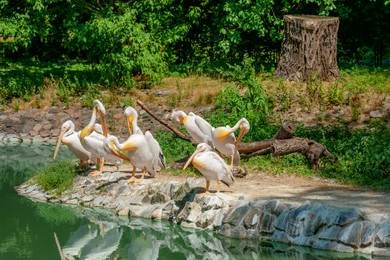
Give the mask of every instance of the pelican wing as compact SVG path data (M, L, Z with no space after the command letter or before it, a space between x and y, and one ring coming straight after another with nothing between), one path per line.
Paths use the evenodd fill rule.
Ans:
M75 156L79 159L83 161L88 161L91 157L92 156L91 153L86 150L82 145L79 138L78 133L75 132L65 137L64 135L63 140L66 142L64 142Z
M195 119L194 121L196 125L200 130L204 136L206 140L203 141L208 144L213 150L214 148L214 146L212 136L213 126L212 128L211 124L201 117L196 115L197 114L192 113Z
M221 180L222 182L228 186L229 186L235 182L234 178L229 167L226 163L216 152L211 151L207 151L199 154L197 160L199 160L203 162L204 169L200 169L201 172L205 177L207 179Z
M145 138L151 151L153 155L153 165L157 168L156 166L158 166L162 169L165 169L166 167L166 161L161 148L158 142L157 141L149 131L148 131L146 132L145 133Z
M120 159L109 152L108 153L104 147L104 141L100 139L93 136L88 136L84 138L84 143L83 145L86 150L92 153L92 156L99 158L102 158L116 165L117 166L121 165L121 161Z

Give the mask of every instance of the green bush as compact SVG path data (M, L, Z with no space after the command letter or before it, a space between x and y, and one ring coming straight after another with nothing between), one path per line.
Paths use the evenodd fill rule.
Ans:
M329 129L319 128L315 129L303 128L298 129L296 135L302 137L306 137L321 143L325 145L329 151L339 158L337 163L325 162L324 167L319 173L322 177L334 178L346 183L364 186L368 186L383 189L390 189L390 150L387 148L390 147L390 131L378 126L374 131L350 131L346 128L335 128Z
M42 187L45 191L49 191L59 195L66 190L71 187L74 179L77 175L77 168L72 161L60 161L62 162L57 162L49 165L49 166L38 172L34 178L38 185Z
M240 65L229 66L227 71L221 71L221 76L235 83L231 85L228 85L226 89L218 93L217 97L215 99L215 110L206 119L215 127L228 125L232 127L240 118L245 117L256 131L251 131L245 138L246 141L260 139L264 138L265 134L263 127L267 120L266 120L269 107L267 95L262 86L260 79L255 77L254 61L253 59L246 57Z
M178 160L182 159L190 155L195 151L195 147L192 144L177 137L172 133L170 132L157 132L156 136L155 137L157 141L158 141L160 145L167 162L167 164L169 164L177 160Z

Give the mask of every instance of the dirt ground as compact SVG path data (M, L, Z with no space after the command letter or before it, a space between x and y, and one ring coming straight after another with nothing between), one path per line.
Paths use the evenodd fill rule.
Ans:
M338 184L333 180L321 178L305 178L297 176L285 175L272 175L264 173L249 173L244 178L236 178L235 184L229 187L223 184L221 186L221 192L237 198L242 197L263 200L269 200L276 199L288 203L302 203L308 200L313 203L318 202L336 207L351 208L358 208L369 214L383 216L390 216L390 191L384 192L376 191L364 188ZM162 172L157 174L156 178L145 177L154 182L163 183L169 181L174 181L185 182L188 177L184 175L172 175L167 168ZM192 177L198 181L199 193L205 192L205 180L202 176ZM215 194L217 186L216 181L211 181L210 192ZM131 173L130 165L123 165L119 170L129 172L129 178Z

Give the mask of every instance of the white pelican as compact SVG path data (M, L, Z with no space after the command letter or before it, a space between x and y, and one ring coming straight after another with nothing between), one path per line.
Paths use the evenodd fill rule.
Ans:
M199 143L195 152L191 156L184 166L184 171L191 162L196 169L199 170L206 180L206 192L204 192L209 194L210 180L217 180L217 192L220 192L220 182L222 182L228 186L229 186L235 182L235 180L232 174L231 170L224 160L215 152L212 149L208 144L204 143Z
M233 169L233 165L239 165L240 161L240 156L238 151L236 145L240 143L244 135L248 132L250 128L250 124L245 118L241 118L234 127L230 128L229 126L223 127L218 127L213 130L213 139L215 147L220 153L230 158L230 168ZM240 128L240 132L238 137L236 141L234 132Z
M153 164L157 163L161 170L166 168L166 161L161 148L159 144L155 139L151 133L151 132L147 131L144 135L145 137L151 152L153 155ZM138 122L137 124L138 116L138 112L132 107L130 106L125 109L124 113L127 118L127 123L130 136L134 134L143 134L142 130L138 127ZM155 169L157 169L157 167L155 164Z
M175 120L179 123L183 125L191 136L195 141L197 143L206 143L210 145L213 149L214 147L212 136L212 132L213 128L207 121L202 118L191 112L187 115L184 111L178 110L180 111L173 111L171 115L171 120Z
M82 168L84 162L88 162L91 158L92 156L91 152L87 151L82 145L80 141L80 139L78 135L79 132L75 132L75 127L74 123L70 120L68 120L62 124L61 131L59 136L58 139L53 158L54 161L56 157L61 142L66 145L69 149L80 161L79 165L79 169L83 169Z
M133 134L123 143L119 143L117 137L111 135L105 139L105 145L111 153L122 159L129 161L133 166L132 177L126 181L129 182L135 182L140 183L144 178L145 173L148 172L151 177L156 177L156 170L155 165L158 163L154 161L156 157L151 153L148 142L144 135L140 134ZM141 178L137 179L135 177L135 172L136 168L142 169L142 174ZM127 151L127 156L121 152L122 151Z
M107 131L107 127L105 117L105 109L103 105L99 100L95 100L94 105L93 112L89 124L83 129L81 131L79 135L81 143L87 151L91 152L92 156L97 156L97 162L99 169L93 172L92 171L92 175L100 174L103 170L104 161L106 160L109 161L118 167L122 162L115 156L110 153L106 152L104 148L104 140L108 135ZM91 133L95 126L96 118L97 114L99 114L102 124L103 138L98 138L94 135L91 134Z

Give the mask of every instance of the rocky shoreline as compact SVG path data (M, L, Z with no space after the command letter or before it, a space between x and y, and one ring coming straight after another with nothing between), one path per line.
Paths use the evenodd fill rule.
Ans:
M85 108L71 108L49 107L42 109L29 109L28 111L8 112L0 112L0 143L11 143L22 142L26 143L35 142L51 142L56 141L59 135L62 124L68 120L72 120L75 125L77 132L89 123L91 115L91 109ZM107 120L109 127L109 131L119 137L127 138L128 134L125 118L123 114L123 109L119 108L107 109ZM153 129L154 131L165 128L143 110L138 113L140 113L139 122L145 131ZM166 117L170 110L159 107L156 114L162 117Z
M223 193L201 196L197 195L203 179L188 178L185 182L171 181L160 183L152 179L145 179L140 185L127 183L128 173L118 172L105 172L101 175L96 177L78 176L74 183L73 189L60 197L44 192L40 187L28 182L16 187L18 193L31 199L45 202L106 208L114 211L118 215L154 219L169 220L185 228L209 230L214 231L223 236L241 239L273 241L325 250L354 253L363 253L375 256L390 256L390 219L386 217L379 218L371 216L357 208L339 208L320 203L307 201L303 203L286 203L279 200L265 200L247 197L241 195L237 197Z

